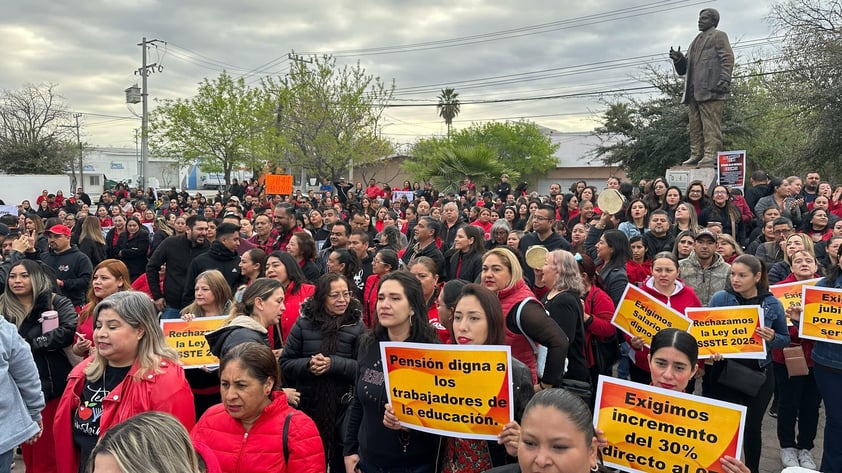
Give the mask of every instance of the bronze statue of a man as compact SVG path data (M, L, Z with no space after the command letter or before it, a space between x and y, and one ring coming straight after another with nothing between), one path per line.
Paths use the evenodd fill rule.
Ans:
M686 165L695 165L699 168L716 166L716 153L722 149L722 141L721 128L723 104L729 95L734 61L734 55L726 33L717 29L720 17L718 10L708 8L700 11L698 25L700 32L690 45L686 55L679 50L670 49L670 57L678 74L686 77L682 102L689 107L689 118L690 158L682 163Z

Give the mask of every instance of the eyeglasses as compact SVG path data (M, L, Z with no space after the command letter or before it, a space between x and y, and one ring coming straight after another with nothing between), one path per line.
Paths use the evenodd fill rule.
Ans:
M342 299L349 300L351 297L351 293L348 291L344 291L346 292L341 292L329 293L328 296L331 299Z

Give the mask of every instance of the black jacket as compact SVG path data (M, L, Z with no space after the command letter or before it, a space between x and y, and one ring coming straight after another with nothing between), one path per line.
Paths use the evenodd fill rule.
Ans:
M467 254L460 251L456 251L449 260L448 269L446 275L448 281L456 279L461 279L471 283L475 282L481 273L482 263L482 256L478 253L474 251ZM455 274L458 266L459 268L459 275ZM461 258L461 268L459 264Z
M240 257L235 251L229 251L220 241L214 241L211 245L208 251L194 258L191 263L187 272L184 284L182 303L185 307L194 301L194 288L195 278L204 271L213 270L217 270L221 272L234 293L243 280L239 267ZM169 265L166 270L169 274Z
M90 239L83 239L77 245L78 249L90 259L92 267L94 268L102 261L108 258L106 245Z
M90 259L76 247L72 247L61 253L55 253L51 251L45 252L40 255L41 261L55 271L56 278L63 282L58 292L63 296L69 298L73 305L78 306L84 305L86 301L86 293L92 276L93 268Z
M436 263L438 276L442 277L445 276L446 267L445 262L445 258L434 242L429 244L419 251L416 244L406 249L404 254L401 259L405 264L409 264L412 259L419 256L426 256L431 258Z
M168 306L180 309L183 308L182 299L187 273L193 259L208 250L208 246L206 242L195 247L186 235L165 239L151 256L146 267L147 280L154 300L164 297ZM166 264L166 272L167 276L164 281L164 293L160 292L160 283L159 270L162 264ZM194 287L191 281L190 288Z
M331 361L330 369L326 374L316 377L309 371L310 356L323 352L322 345L324 334L322 327L314 320L309 304L305 303L301 308L301 314L289 332L280 361L284 385L296 388L301 394L301 403L299 408L305 411L318 408L320 402L327 401L319 398L318 393L311 390L318 378L328 377L339 388L339 392L347 392L356 377L358 348L359 339L366 330L361 318L361 311L359 307L351 308L344 315L337 333L337 351L330 355Z
M73 368L62 349L73 344L74 333L77 322L77 315L71 302L68 298L50 293L42 295L35 300L29 315L24 320L18 330L20 334L31 347L33 357L36 363L41 381L42 389L46 400L55 399L62 395L67 383L67 378ZM44 334L39 321L42 313L53 309L59 313L59 324L56 329Z
M136 233L134 237L130 238L128 232L124 232L119 235L118 242L115 250L116 256L124 262L129 270L130 278L132 282L144 273L148 262L149 240L149 234L143 228Z

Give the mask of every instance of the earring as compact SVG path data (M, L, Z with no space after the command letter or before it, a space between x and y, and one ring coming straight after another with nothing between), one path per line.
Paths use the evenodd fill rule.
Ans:
M595 472L599 471L599 466L597 463L590 468L590 471Z

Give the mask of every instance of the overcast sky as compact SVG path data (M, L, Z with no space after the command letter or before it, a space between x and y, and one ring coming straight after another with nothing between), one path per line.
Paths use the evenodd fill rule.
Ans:
M773 57L775 44L767 19L770 2L765 0L694 1L688 0L389 0L383 1L151 0L6 1L0 19L0 41L5 56L0 71L0 89L16 89L27 83L55 83L72 112L83 112L83 140L92 145L133 146L141 105L127 106L123 90L140 80L132 73L141 65L141 37L162 40L149 51L149 60L164 67L148 79L151 99L191 97L201 79L216 77L223 69L254 84L264 75L283 75L288 69L287 53L292 49L299 53L329 52L336 55L340 63L360 62L368 72L396 84L395 104L434 103L441 87L454 86L463 102L590 93L592 95L505 103L464 104L453 126L459 128L490 119L527 119L561 131L591 130L611 93L649 85L637 80L645 66L668 67L668 47L680 45L684 51L695 35L698 10L710 6L721 12L720 29L728 33L738 58ZM445 133L434 106L387 109L384 133L398 144L413 143L418 137Z

